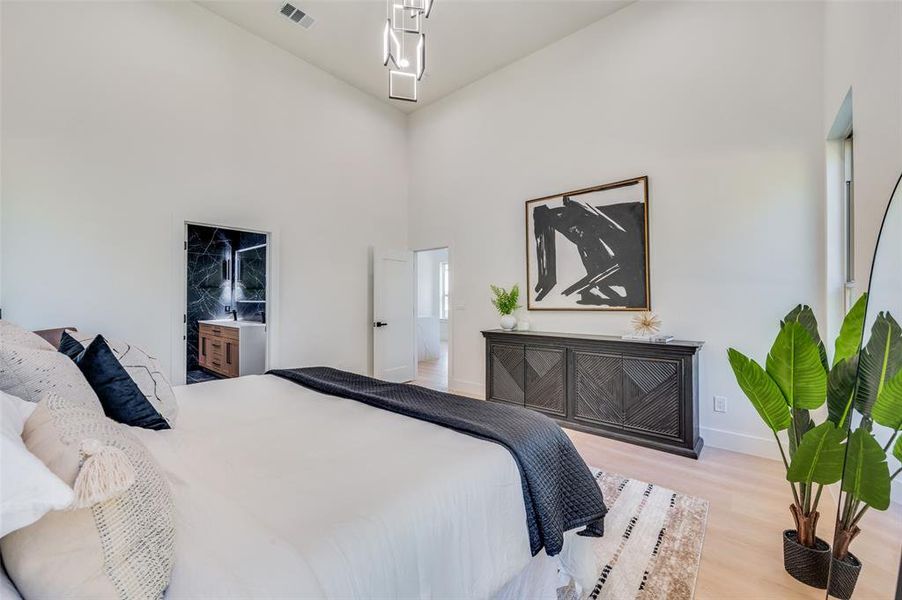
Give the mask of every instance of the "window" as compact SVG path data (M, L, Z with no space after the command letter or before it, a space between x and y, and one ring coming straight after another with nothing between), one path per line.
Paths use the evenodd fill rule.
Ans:
M439 262L439 315L440 319L447 320L449 315L449 287L450 282L449 273L449 267L448 262Z
M844 307L846 312L851 308L853 300L852 296L855 282L854 212L854 181L853 158L853 137L851 133L843 142L843 189L842 193L843 219L843 265L845 289L844 294Z

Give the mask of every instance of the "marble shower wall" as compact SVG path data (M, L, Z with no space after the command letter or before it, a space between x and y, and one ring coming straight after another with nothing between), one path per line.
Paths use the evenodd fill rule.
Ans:
M187 361L186 366L188 371L198 368L198 320L228 318L232 309L237 310L240 319L260 320L266 304L261 302L238 302L238 300L265 300L266 247L239 253L241 257L237 259L236 254L239 250L267 243L265 235L189 224L187 240ZM241 271L242 283L236 282L236 263L242 261Z

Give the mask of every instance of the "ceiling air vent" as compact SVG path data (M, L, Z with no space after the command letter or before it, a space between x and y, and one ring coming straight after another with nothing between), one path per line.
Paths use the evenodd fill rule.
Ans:
M294 22L299 24L306 29L308 29L314 24L315 19L301 10L294 7L293 5L287 3L280 9L280 13L290 19Z

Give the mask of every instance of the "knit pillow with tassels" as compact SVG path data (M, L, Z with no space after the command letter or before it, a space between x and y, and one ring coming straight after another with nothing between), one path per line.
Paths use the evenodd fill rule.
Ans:
M49 469L75 490L75 500L68 510L50 512L33 524L13 532L0 540L0 547L8 574L25 598L160 598L168 585L174 560L173 504L168 484L150 453L128 429L82 403L49 394L42 399L25 425L22 437L29 451L43 461Z

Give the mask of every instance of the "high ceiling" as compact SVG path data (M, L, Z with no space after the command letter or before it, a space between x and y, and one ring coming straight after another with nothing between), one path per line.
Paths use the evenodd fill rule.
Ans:
M385 0L289 0L291 4L312 16L316 22L307 30L279 13L285 1L273 0L200 0L199 4L230 21L362 90L388 102L405 112L410 112L437 99L586 26L629 4L633 0L436 0L431 16L425 23L427 38L427 72L420 84L418 103L389 100L387 96L388 74L381 61L383 28L386 12Z

